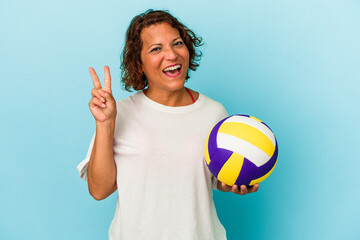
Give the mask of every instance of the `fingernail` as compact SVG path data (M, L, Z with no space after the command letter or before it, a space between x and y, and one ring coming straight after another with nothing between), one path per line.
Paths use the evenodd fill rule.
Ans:
M102 107L106 107L106 105L104 104L102 104Z

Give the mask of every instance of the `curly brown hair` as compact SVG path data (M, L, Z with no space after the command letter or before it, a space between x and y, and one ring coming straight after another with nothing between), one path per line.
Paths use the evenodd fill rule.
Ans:
M138 15L133 18L127 30L125 44L122 55L121 70L122 83L126 91L131 91L131 89L137 90L144 90L148 85L146 78L141 69L142 62L141 61L141 52L142 46L141 31L145 28L158 23L166 22L179 31L180 36L183 40L189 52L189 69L195 71L199 65L199 61L202 55L202 53L196 48L203 45L201 38L196 36L195 33L188 28L174 17L166 10L154 10L150 9L145 12ZM190 77L188 71L186 80Z

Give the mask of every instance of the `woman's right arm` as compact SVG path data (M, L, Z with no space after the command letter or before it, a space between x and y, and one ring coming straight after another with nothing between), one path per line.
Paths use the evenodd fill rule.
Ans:
M96 121L96 131L94 143L88 166L87 173L88 184L89 192L94 199L99 200L105 199L117 189L116 180L116 168L113 149L113 141L115 128L116 110L116 102L112 96L111 87L111 80L109 68L106 65L104 69L105 73L105 81L103 89L94 68L89 68L90 73L93 80L94 86L91 93L92 94L92 98L89 103L89 107Z

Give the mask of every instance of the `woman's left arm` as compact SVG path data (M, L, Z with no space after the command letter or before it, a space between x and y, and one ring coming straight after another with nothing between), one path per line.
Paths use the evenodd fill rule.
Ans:
M246 185L241 185L240 188L236 185L230 186L218 180L217 187L220 191L227 192L231 191L232 192L236 194L243 195L247 195L245 194L257 192L259 188L259 184L255 184L251 187L247 187Z

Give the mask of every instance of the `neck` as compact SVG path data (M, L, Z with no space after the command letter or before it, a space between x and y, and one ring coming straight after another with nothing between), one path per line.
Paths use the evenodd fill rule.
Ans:
M186 106L194 103L194 100L185 87L182 88L178 90L169 92L170 91L164 91L158 90L155 92L150 87L144 91L145 95L152 100L163 105L168 106L175 107L182 106Z

